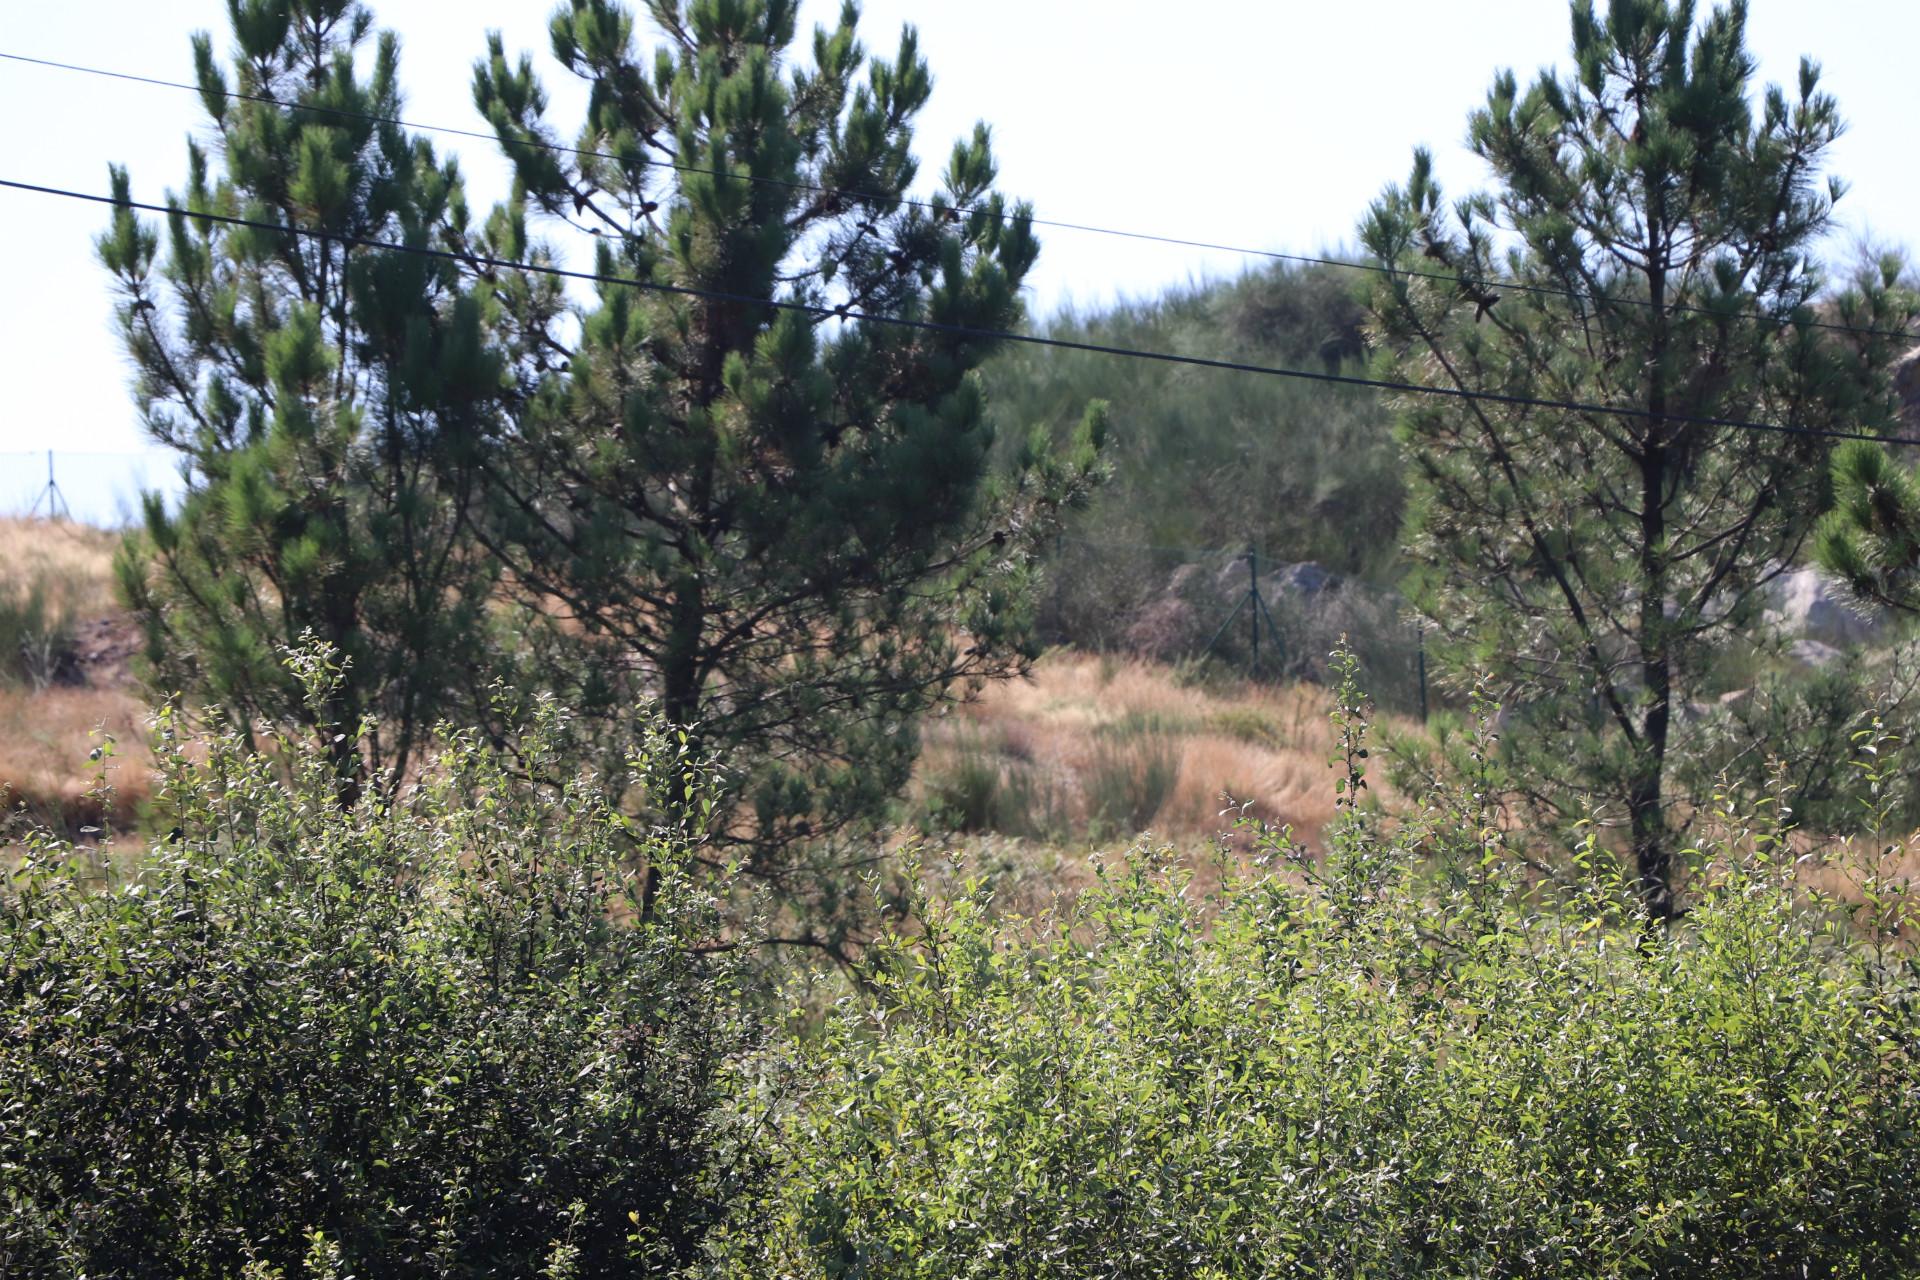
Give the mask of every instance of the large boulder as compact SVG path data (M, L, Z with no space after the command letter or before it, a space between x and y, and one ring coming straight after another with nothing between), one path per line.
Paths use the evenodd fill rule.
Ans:
M1870 641L1884 630L1888 622L1883 613L1864 611L1847 596L1843 588L1818 569L1803 567L1781 574L1768 585L1767 621L1792 638L1817 642L1822 647L1842 649Z
M1342 576L1315 562L1307 561L1280 564L1262 563L1260 567L1261 592L1271 607L1278 600L1301 604L1340 590L1346 583ZM1240 556L1222 566L1215 575L1220 599L1231 601L1245 594L1248 586L1248 569L1246 557Z
M1282 565L1269 576L1268 585L1273 594L1309 599L1341 588L1344 580L1338 575L1313 561Z
M1196 586L1204 581L1202 565L1182 564L1170 574L1165 588L1135 610L1124 631L1124 644L1129 651L1154 660L1169 661L1187 654L1198 644L1208 622L1200 615L1203 608L1210 612L1218 608L1211 591L1195 591Z

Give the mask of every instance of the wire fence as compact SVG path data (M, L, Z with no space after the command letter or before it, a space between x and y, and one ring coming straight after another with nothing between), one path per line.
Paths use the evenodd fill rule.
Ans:
M171 453L162 449L96 450L38 449L0 450L0 516L65 519L106 528L124 527L138 521L143 493L156 492L172 497L183 487Z

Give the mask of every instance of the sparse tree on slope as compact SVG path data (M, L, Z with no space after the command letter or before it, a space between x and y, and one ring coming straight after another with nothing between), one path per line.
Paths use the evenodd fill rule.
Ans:
M1841 187L1820 174L1841 117L1807 61L1792 94L1771 87L1753 104L1744 3L1716 9L1698 24L1692 4L1618 0L1600 14L1585 0L1572 6L1573 74L1545 73L1528 89L1503 72L1469 125L1472 150L1493 170L1495 188L1446 208L1423 152L1406 187L1390 187L1363 224L1367 247L1392 269L1373 293L1373 318L1388 376L1448 390L1596 404L1609 412L1554 410L1483 399L1404 398L1401 429L1412 460L1409 552L1425 569L1416 594L1448 671L1496 670L1517 719L1505 738L1520 783L1548 817L1597 816L1626 830L1652 915L1674 912L1671 768L1687 747L1675 710L1698 684L1714 646L1759 624L1761 589L1800 556L1821 503L1829 443L1813 435L1701 426L1700 417L1871 431L1891 425L1890 340L1831 332L1819 320L1888 328L1887 291L1872 284L1823 305L1814 253Z
M421 247L441 247L467 217L458 170L390 120L401 111L396 40L381 36L364 79L354 61L373 30L370 12L352 0L232 0L232 70L220 70L210 35L194 38L195 62L215 146L189 145L189 179L160 235L122 208L98 248L121 288L120 315L143 419L155 438L179 452L189 485L177 513L149 501L146 540L123 559L122 586L146 625L155 684L205 702L243 727L264 720L307 725L336 744L337 766L350 793L370 778L389 785L407 769L425 729L475 687L479 632L495 572L462 536L460 513L472 493L466 467L448 448L495 418L510 382L504 360L488 347L485 304L462 284L456 267L420 256L201 220L202 212ZM280 653L310 631L349 664L325 706L308 704ZM375 716L383 729L356 749L356 725ZM126 196L127 174L114 172L115 192Z
M770 877L791 873L787 852L875 814L903 785L917 753L916 718L1034 657L1028 585L1034 544L1092 481L1101 429L1097 412L1063 452L1038 435L1008 477L988 465L994 430L974 371L1000 344L981 333L1021 323L1020 286L1038 254L1029 211L1001 199L985 127L955 147L938 193L913 202L912 126L932 83L910 28L892 59L869 59L856 38L854 6L814 36L810 63L794 62L795 0L657 0L646 7L664 42L650 54L637 48L633 13L613 0L574 0L550 24L554 57L590 88L586 122L565 140L544 119L546 99L526 57L510 65L497 38L476 71L476 98L517 168L523 203L495 216L490 244L507 255L526 251L527 211L595 241L599 273L654 285L599 284L574 333L547 286L500 281L523 321L520 348L529 403L511 433L488 439L488 537L516 587L561 609L578 637L578 684L567 700L619 717L647 695L729 771L726 831Z

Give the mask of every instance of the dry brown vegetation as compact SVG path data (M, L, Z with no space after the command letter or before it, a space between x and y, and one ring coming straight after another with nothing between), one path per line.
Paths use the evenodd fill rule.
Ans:
M36 590L48 611L70 625L75 660L63 669L64 681L37 688L33 683L0 684L0 793L7 811L73 835L90 828L122 829L132 823L151 789L143 703L131 685L126 666L133 629L117 612L112 583L112 561L119 535L75 523L0 518L0 598L17 602ZM116 740L116 749L98 762L91 756L105 734Z
M49 603L78 619L96 619L112 613L116 608L112 577L112 559L121 539L117 534L74 522L19 518L0 518L0 589L17 592L38 581L48 591Z
M1076 887L1086 874L1085 853L1143 834L1192 855L1232 836L1241 814L1292 826L1301 843L1316 848L1335 808L1328 760L1334 749L1328 692L1315 685L1195 680L1173 666L1059 650L1041 659L1028 679L990 685L979 699L929 722L909 803L917 825L942 841L959 832L979 862L1000 862L1040 894ZM126 669L134 628L116 609L110 572L118 535L70 523L0 518L0 595L18 594L37 581L50 603L75 622L78 682L40 687L0 684L0 791L6 810L71 834L129 829L152 791L145 708ZM1809 887L1849 902L1862 896L1844 855L1805 835L1801 876ZM1890 869L1912 877L1920 865L1914 844L1903 841ZM91 758L106 735L117 744L105 760Z
M1089 875L1087 853L1116 847L1137 833L1167 846L1206 883L1211 875L1205 851L1234 838L1240 814L1291 826L1302 845L1316 849L1336 807L1329 761L1335 750L1329 691L1309 684L1193 683L1169 666L1059 651L1042 658L1029 679L990 686L980 699L930 723L912 797L919 822L939 846L959 832L961 870L1000 874L1003 899L1038 906L1054 891L1082 889ZM1884 860L1866 856L1865 843L1799 833L1799 877L1806 888L1835 902L1862 903L1864 876L1874 867L1887 885L1920 884L1920 837L1894 840ZM1116 795L1124 801L1145 797L1144 812L1114 803ZM1157 764L1165 767L1157 787L1144 777ZM1386 727L1405 733L1414 726L1396 720ZM1391 806L1395 799L1383 785L1377 798Z
M1030 679L991 686L980 700L930 723L912 800L921 812L960 785L992 777L987 813L945 814L966 830L1037 837L1050 844L1081 845L1122 840L1140 831L1189 847L1234 829L1229 801L1264 819L1292 824L1303 839L1313 844L1333 810L1325 760L1332 748L1325 691L1312 687L1190 683L1165 665L1063 652L1045 657ZM118 535L73 524L0 519L0 591L21 591L38 581L58 608L75 620L83 651L79 684L0 688L0 780L10 806L68 831L129 823L148 793L143 706L126 672L127 623L116 614L110 573ZM119 756L110 762L111 800L104 811L98 794L101 770L89 757L103 731L118 740Z
M0 785L8 810L23 811L30 820L76 835L88 827L124 828L132 822L151 790L145 735L145 707L127 690L55 687L37 692L20 689L0 689ZM116 754L97 763L89 757L104 733L116 740ZM99 785L103 780L111 786L103 793Z
M1144 831L1177 845L1204 841L1233 830L1242 805L1250 816L1292 825L1301 841L1314 846L1335 808L1328 763L1333 746L1328 692L1312 685L1205 684L1182 680L1174 668L1145 662L1057 651L1040 660L1030 678L991 686L979 700L929 724L914 796L923 814L959 830L1060 840L1110 841Z

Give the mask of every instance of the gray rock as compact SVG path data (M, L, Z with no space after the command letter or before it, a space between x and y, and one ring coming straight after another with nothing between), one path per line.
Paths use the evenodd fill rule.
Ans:
M1801 639L1793 643L1789 649L1790 656L1796 661L1808 667L1825 667L1841 660L1843 655L1839 649L1831 645L1815 639Z
M1262 561L1259 567L1262 593L1271 602L1291 597L1301 601L1308 601L1327 593L1338 591L1346 582L1341 576L1314 561L1277 564ZM1221 567L1217 573L1218 587L1225 599L1244 594L1248 584L1248 566L1245 556L1239 556Z
M1268 579L1275 593L1311 597L1340 588L1344 581L1341 577L1316 562L1301 562L1280 566Z
M1884 614L1864 612L1849 600L1841 588L1818 569L1803 567L1783 574L1768 585L1767 621L1792 637L1819 642L1823 647L1846 648L1871 640L1888 625Z

